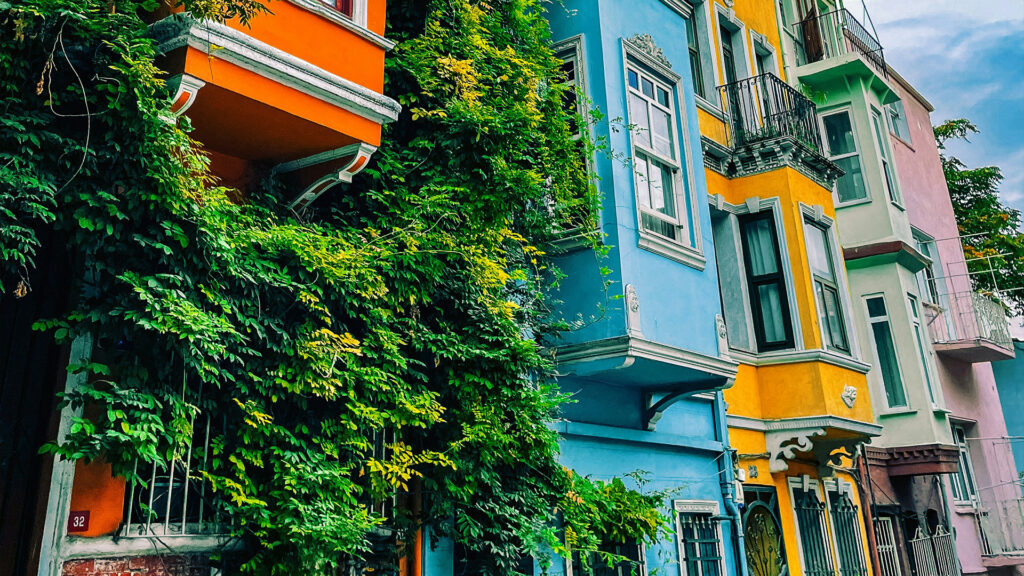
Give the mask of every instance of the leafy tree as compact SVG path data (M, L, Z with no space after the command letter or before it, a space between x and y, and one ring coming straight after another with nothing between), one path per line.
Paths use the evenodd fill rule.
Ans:
M969 168L959 159L947 153L945 145L949 140L968 140L969 136L979 132L976 126L966 119L953 119L936 126L934 130L940 152L941 160L971 277L975 289L995 294L1017 314L1024 313L1024 290L999 291L1024 286L1024 236L1021 232L1021 215L1019 211L1003 204L998 195L998 188L1003 179L1002 171L996 166Z
M551 51L542 0L394 0L388 3L390 34L401 43L387 66L387 91L405 106L365 176L300 217L282 208L283 186L271 178L244 196L218 185L186 121L167 122L168 96L142 16L158 6L150 0L24 0L0 5L0 298L19 298L32 289L36 269L66 265L74 296L65 315L36 323L62 343L92 341L92 361L69 369L89 376L64 402L85 409L63 443L45 449L74 460L103 459L130 478L137 464L167 464L183 457L190 438L209 416L212 441L200 474L215 492L209 505L219 507L246 546L237 564L251 573L283 574L330 570L364 563L375 528L395 530L408 542L411 530L427 525L488 557L490 573L510 574L522 554L596 550L603 541L626 538L649 541L666 528L658 494L639 494L617 481L593 482L559 466L553 422L561 402L549 358L535 340L552 329L545 294L553 272L542 246L562 229L562 217L590 204L589 186L561 104L564 87ZM246 22L265 10L252 0L183 0L195 17ZM409 504L389 511L376 504L396 499Z

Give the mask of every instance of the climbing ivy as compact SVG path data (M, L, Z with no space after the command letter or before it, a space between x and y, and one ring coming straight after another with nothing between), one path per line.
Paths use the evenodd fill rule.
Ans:
M421 526L487 556L489 573L510 574L522 555L593 551L616 540L650 541L666 528L658 495L632 492L620 481L594 482L558 465L555 422L561 402L549 358L538 341L561 325L552 318L546 291L559 279L544 248L568 227L590 230L591 187L562 102L564 90L540 0L393 0L388 3L389 36L400 42L387 63L386 92L403 104L403 114L386 132L374 164L349 187L335 189L301 216L284 209L290 191L272 178L241 193L219 185L185 119L168 121L168 96L143 16L159 7L151 0L0 0L0 284L5 300L52 289L33 281L42 267L66 266L74 287L66 315L36 322L60 343L91 342L91 361L68 369L89 376L62 401L83 410L64 442L43 448L70 459L103 460L134 480L138 464L166 464L184 455L194 432L208 423L212 441L199 471L245 552L230 561L253 574L327 570L362 563L370 551L368 535L391 529L405 542ZM267 10L254 0L183 0L195 17L246 22Z

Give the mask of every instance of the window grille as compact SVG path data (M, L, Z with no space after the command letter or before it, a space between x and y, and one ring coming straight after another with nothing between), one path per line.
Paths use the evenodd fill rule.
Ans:
M142 470L137 462L135 469L136 481L130 482L125 508L126 521L123 536L130 537L205 535L226 532L220 512L204 479L198 473L199 469L205 468L209 452L211 425L211 416L198 416L193 423L193 435L182 457L173 459L165 466L155 463Z
M901 563L893 525L892 519L888 517L880 517L875 519L874 525L877 542L877 547L880 569L882 576L902 576Z
M796 513L801 546L803 552L804 572L805 576L834 576L834 565L827 537L828 530L825 503L821 501L815 489L806 490L794 489L794 506Z
M867 567L863 552L863 542L860 525L859 509L853 502L848 493L830 491L829 496L831 507L830 511L835 532L835 541L839 558L839 575L844 576L867 576Z
M567 576L646 576L645 556L643 546L631 541L623 543L607 543L600 546L600 551L606 553L600 554L591 553L588 558L588 567L584 569L580 554L574 552ZM609 566L606 554L611 554L626 558Z
M682 513L678 515L679 525L679 535L683 558L684 576L720 576L724 574L723 565L723 555L719 520L710 514Z
M954 537L944 526L940 525L936 528L934 535L930 535L925 526L918 527L914 537L910 542L912 552L918 576L961 576L962 572L957 555Z

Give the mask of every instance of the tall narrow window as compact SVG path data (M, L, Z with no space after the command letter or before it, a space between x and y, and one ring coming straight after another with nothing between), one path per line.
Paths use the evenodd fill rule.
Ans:
M833 258L827 230L812 222L805 221L805 233L808 258L813 280L824 343L827 348L847 353L850 349Z
M881 374L886 395L887 404L889 408L904 408L908 406L891 329L884 298L880 296L866 298L868 316L876 358L876 364Z
M701 50L699 38L697 34L697 29L696 14L686 19L686 27L690 66L695 93L702 98L707 99L701 55Z
M763 352L793 347L793 336L786 288L773 212L766 211L740 218L740 225L748 287L754 321L758 350Z
M679 206L677 190L681 186L674 133L676 128L673 89L637 67L629 66L627 70L627 90L629 121L632 129L633 158L636 188L642 228L647 231L676 241L687 241L685 219L680 217L686 206Z
M835 535L835 541L839 563L839 575L844 576L867 576L868 572L863 551L863 543L859 511L847 492L843 492L836 490L829 490L830 511Z
M721 576L725 574L723 563L723 551L720 526L714 514L710 512L679 512L678 517L678 534L680 549L682 553L683 576Z
M953 424L952 429L953 436L959 452L958 472L954 475L952 484L954 499L959 502L969 502L977 499L977 486L968 446L966 429L963 425Z
M882 170L888 196L891 202L898 204L902 204L893 167L890 157L888 143L885 137L886 133L884 129L885 124L878 110L872 109L871 113L873 126L882 164Z
M828 157L844 171L844 175L837 180L836 191L840 203L855 201L867 198L868 196L859 154L852 125L851 117L849 111L842 111L823 116L823 121Z
M939 305L939 289L934 271L937 263L939 263L934 241L915 230L914 237L917 250L931 261L921 271L917 273L917 278L920 295L923 300L932 304Z
M793 493L793 503L796 514L800 543L803 555L803 562L804 574L811 576L832 576L834 572L832 552L829 542L826 506L818 494L816 487L810 485L806 491L800 486L794 486Z
M908 294L908 303L911 310L912 326L924 377L932 405L935 406L937 401L929 363L927 359L926 349L920 316L919 306L917 298Z
M893 134L907 143L911 143L911 136L909 130L906 113L902 101L898 101L886 105L886 109L889 120L890 129Z

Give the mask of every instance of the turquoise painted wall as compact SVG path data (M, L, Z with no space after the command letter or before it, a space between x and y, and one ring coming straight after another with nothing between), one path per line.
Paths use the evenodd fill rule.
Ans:
M1013 450L1014 460L1019 468L1018 473L1024 472L1024 441L1019 440L1024 437L1024 404L1024 342L1014 340L1014 347L1016 355L1015 359L991 363L992 369L995 376L996 384L1003 413L1005 417L1008 436L1019 438L1009 443Z

